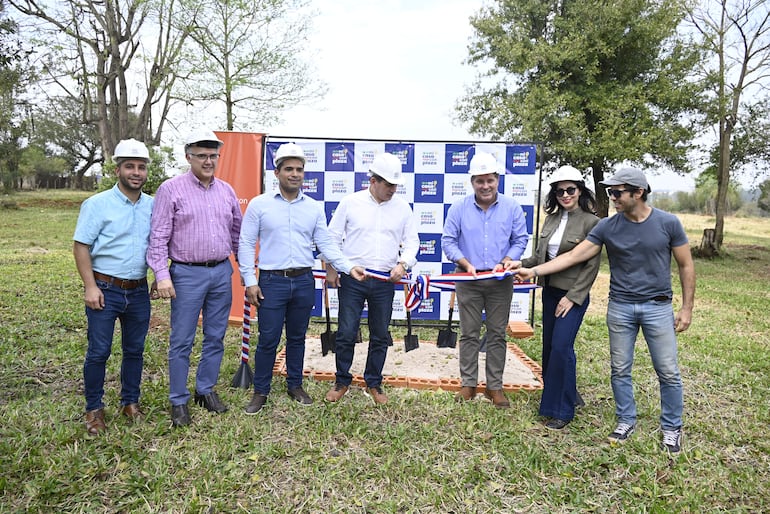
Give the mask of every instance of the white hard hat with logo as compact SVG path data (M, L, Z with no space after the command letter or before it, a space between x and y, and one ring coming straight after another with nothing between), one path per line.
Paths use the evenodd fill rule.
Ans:
M225 143L217 137L214 132L208 129L196 129L188 135L185 141L185 148L204 142L211 143L216 143L216 147L222 146ZM203 147L210 147L210 145L206 145Z
M140 159L149 162L150 158L149 152L145 144L132 138L126 140L122 140L116 145L113 156L113 159L117 164L119 159Z
M469 167L469 173L472 177L491 173L500 174L502 168L495 157L488 153L479 151L475 153L474 157L471 159Z
M296 158L301 160L304 166L306 161L303 149L295 143L286 143L279 146L273 157L273 162L275 169L279 168L281 162L288 158Z
M572 166L566 165L558 168L549 179L548 183L551 185L564 181L577 182L584 182L585 180L581 172Z
M374 158L369 170L370 173L380 177L391 184L402 185L406 182L402 172L402 163L400 158L390 153L383 153Z

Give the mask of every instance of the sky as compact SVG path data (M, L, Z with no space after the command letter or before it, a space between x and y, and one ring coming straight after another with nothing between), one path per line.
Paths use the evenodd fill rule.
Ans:
M319 14L314 19L309 44L317 56L313 61L319 76L329 87L327 97L311 106L300 106L287 111L282 122L264 129L268 134L276 136L447 141L474 141L478 139L453 120L455 106L473 82L478 70L464 63L472 33L469 18L481 9L485 2L477 0L314 0L312 6ZM648 177L655 190L692 190L693 180L667 173Z

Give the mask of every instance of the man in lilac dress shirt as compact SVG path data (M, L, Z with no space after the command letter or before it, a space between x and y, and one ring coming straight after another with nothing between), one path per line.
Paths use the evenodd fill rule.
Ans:
M190 397L187 382L192 348L201 311L203 335L201 355L195 381L195 402L211 412L222 413L228 409L214 391L219 375L224 349L223 341L227 327L232 300L231 276L233 271L229 258L231 253L237 253L242 216L235 192L229 184L214 177L222 143L211 130L196 130L186 139L185 154L190 166L190 171L165 181L157 190L152 216L147 262L155 273L158 297L171 299L171 326L169 346L169 381L172 424L177 427L187 425L191 422L187 404Z
M475 277L478 272L506 269L510 271L526 249L528 238L524 211L515 199L498 194L499 176L502 168L493 155L477 151L470 163L469 172L474 193L454 203L448 211L442 238L442 248L447 257L457 264L458 271L471 273ZM490 279L456 283L461 329L459 349L460 371L462 386L456 398L463 401L472 400L476 395L482 311L486 313L487 340L485 396L499 409L511 406L502 391L507 346L505 330L509 317L513 288L512 276L500 280Z

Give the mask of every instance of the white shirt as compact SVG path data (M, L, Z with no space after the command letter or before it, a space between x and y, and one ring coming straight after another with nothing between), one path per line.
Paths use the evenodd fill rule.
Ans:
M558 255L558 251L560 246L564 231L566 227L568 220L569 213L565 210L562 214L559 226L550 239L548 243L547 252L549 259L553 259Z
M400 261L404 261L410 268L416 264L420 241L412 210L408 203L400 197L393 197L389 201L378 203L367 189L349 195L343 198L337 207L329 224L329 233L333 241L339 245L343 254L353 264L380 271L390 271Z

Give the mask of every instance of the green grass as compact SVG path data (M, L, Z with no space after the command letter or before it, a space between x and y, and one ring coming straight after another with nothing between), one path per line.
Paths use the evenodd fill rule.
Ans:
M148 419L134 427L117 417L120 351L118 344L109 363L106 390L108 433L89 439L83 427L82 369L86 327L80 282L71 254L71 238L82 194L38 192L4 197L0 211L0 262L3 271L0 304L0 512L480 512L758 512L770 510L770 411L770 287L770 220L727 219L725 256L713 261L697 261L698 287L693 325L680 339L680 360L685 386L685 440L683 453L673 460L659 450L659 389L644 343L638 346L634 376L639 414L638 430L627 444L613 447L604 441L614 425L614 406L609 385L609 361L602 303L606 286L600 280L593 291L594 302L577 340L579 385L587 404L563 433L547 432L537 419L539 393L511 393L512 409L495 411L488 402L454 403L451 393L387 388L391 403L381 408L371 405L357 389L335 406L320 401L330 384L307 380L306 387L317 403L306 409L288 399L284 380L277 377L267 410L252 418L242 412L251 392L227 387L238 366L240 329L231 328L218 391L232 410L218 417L192 406L193 426L172 430L167 410L167 306L154 303L154 324L147 341L142 400ZM688 215L683 218L694 246L713 220ZM528 355L540 360L539 326L535 338L518 342ZM435 337L435 330L421 328L420 339ZM312 331L324 331L324 324L311 324Z

